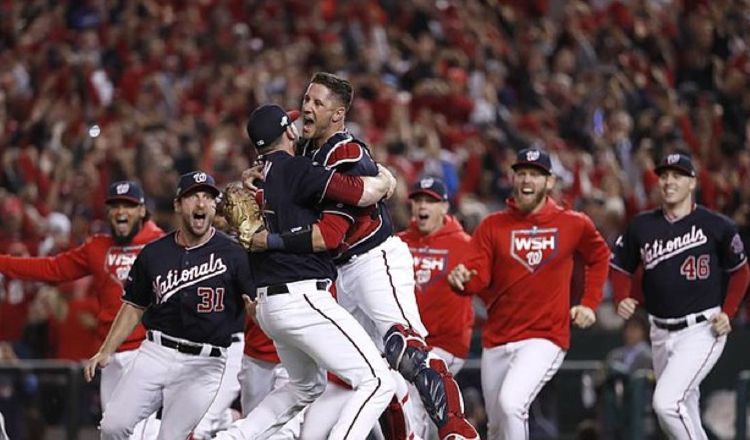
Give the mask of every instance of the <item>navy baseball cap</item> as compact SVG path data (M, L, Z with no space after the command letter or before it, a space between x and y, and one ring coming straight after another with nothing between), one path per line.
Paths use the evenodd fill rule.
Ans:
M448 201L448 194L446 186L441 179L433 177L426 177L419 180L413 187L409 194L410 199L420 194L425 194L441 201Z
M664 171L668 169L673 169L681 173L691 177L695 177L696 173L691 159L688 155L680 153L673 153L665 156L659 164L655 168L655 172L658 176Z
M299 117L300 112L295 110L287 112L279 106L274 104L266 104L257 108L251 113L246 127L248 135L255 147L260 149L272 143L281 136L289 125Z
M552 165L550 157L548 153L538 148L527 148L518 152L516 162L511 167L515 172L519 167L530 166L538 168L547 174L551 174Z
M118 201L124 201L139 205L145 203L144 193L139 184L133 181L116 181L109 186L107 196L104 202L108 204Z
M188 192L199 189L207 189L217 197L221 192L216 185L213 177L205 172L199 171L194 171L184 174L180 177L175 198L178 199L182 197Z

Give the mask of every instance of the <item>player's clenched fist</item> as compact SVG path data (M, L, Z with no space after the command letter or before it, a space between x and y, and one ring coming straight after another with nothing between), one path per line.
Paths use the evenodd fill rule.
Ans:
M730 320L727 314L722 311L711 318L710 321L713 329L717 336L727 335L731 330L731 325Z
M570 311L571 320L573 324L580 328L588 328L596 322L596 317L594 311L590 308L586 306L580 305L576 305L571 308Z
M109 363L111 359L111 355L104 353L98 352L88 360L84 368L84 377L87 382L91 382L95 376L97 368L102 368L106 367Z
M627 298L619 302L617 306L617 314L624 319L628 319L632 316L635 311L638 304L638 301L632 298Z
M469 282L473 276L477 274L477 271L472 269L472 270L467 269L463 264L458 264L449 274L447 279L450 285L455 289L460 291L464 291L465 284Z

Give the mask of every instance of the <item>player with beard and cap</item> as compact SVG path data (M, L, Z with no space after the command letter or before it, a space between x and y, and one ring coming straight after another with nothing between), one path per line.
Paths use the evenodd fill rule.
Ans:
M147 243L164 235L163 231L148 218L143 191L138 183L133 181L118 181L110 184L105 202L110 234L96 234L75 249L45 258L0 256L0 272L8 277L56 284L71 281L88 276L94 276L91 290L98 298L99 305L97 335L103 341L120 307L124 282L136 257ZM119 380L132 363L137 349L145 337L145 330L139 324L113 355L112 360L102 371L100 394L102 409L105 409ZM140 434L153 431L155 424L149 419L135 428L134 432Z
M541 389L554 375L561 364L569 346L571 320L577 327L586 328L595 322L594 310L601 300L610 253L608 246L587 216L560 206L548 196L555 183L549 155L541 150L532 148L520 151L513 166L513 195L507 202L507 209L486 217L474 232L468 256L450 272L448 280L458 293L478 295L486 305L488 315L482 338L481 380L488 418L488 438L511 440L528 439L528 409ZM582 256L585 267L585 288L580 304L571 306L570 283L576 253Z
M112 355L142 319L148 335L138 350L139 354L121 380L104 412L101 424L101 439L127 439L139 421L163 406L159 439L186 439L206 412L217 394L224 374L228 348L232 341L232 336L244 312L241 295L246 294L254 295L247 254L237 241L214 228L212 224L216 211L216 198L220 193L211 176L203 172L195 171L181 175L173 204L180 225L177 230L146 245L136 259L126 280L120 310L98 352L89 359L84 370L86 380L91 381L98 367L107 367L112 360Z

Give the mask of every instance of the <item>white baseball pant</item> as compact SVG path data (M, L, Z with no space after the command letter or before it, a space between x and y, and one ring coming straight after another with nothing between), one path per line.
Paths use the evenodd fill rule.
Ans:
M368 331L379 350L383 352L383 338L388 330L396 323L412 328L425 338L429 334L421 319L415 295L415 283L413 263L413 257L407 245L398 237L392 236L376 247L362 254L355 256L348 262L338 267L338 277L336 281L337 293L337 300L341 306L352 314L363 326ZM419 426L420 421L413 402L403 408L409 427ZM395 374L401 386L408 386L407 381L399 374Z
M372 321L377 332L372 337L379 349L383 350L383 338L392 325L399 324L412 328L425 338L428 332L421 320L415 294L415 286L412 255L407 245L398 237L392 236L379 245L365 253L355 256L348 262L338 267L338 277L336 281L338 303L356 317L355 310L360 309L367 318Z
M528 411L531 404L543 387L554 375L562 363L566 353L563 349L546 339L533 338L484 349L481 360L481 378L483 393L488 420L488 440L521 440L529 438L528 425Z
M221 357L187 354L162 346L159 342L163 336L160 332L155 332L155 342L146 340L141 345L132 366L125 374L118 384L104 413L100 427L102 439L123 440L128 438L136 424L162 407L162 421L157 439L170 440L187 438L208 409L216 395L223 376L226 359L226 349L221 349ZM210 346L205 346L204 352L208 352Z
M117 384L132 365L139 350L135 349L115 353L111 356L111 360L109 364L101 370L100 389L100 399L103 413L106 409L107 405L111 399ZM129 440L152 440L157 437L159 430L161 421L156 418L156 411L147 418L139 422L134 428Z
M233 341L227 350L227 358L225 370L217 395L210 407L193 432L193 439L198 440L209 439L217 432L226 428L234 421L232 415L230 408L232 404L240 393L240 383L238 379L238 375L241 370L244 346L244 333L237 333L233 335Z
M327 439L332 428L336 423L340 412L346 404L354 390L346 388L334 383L329 382L323 394L314 402L308 408L306 414L306 421L302 426L302 430L300 439ZM367 438L371 440L385 440L377 422Z
M238 377L241 385L241 401L243 416L247 416L270 392L283 386L289 382L289 375L281 363L271 363L243 355L241 369ZM302 422L305 410L284 425L281 429L271 436L271 440L293 440L299 437Z
M672 440L704 440L708 438L701 424L699 401L700 395L699 385L711 370L720 357L726 343L726 336L716 336L708 320L700 323L696 323L678 331L670 331L659 328L653 324L655 317L650 317L652 325L650 330L656 386L653 397L653 407L662 428ZM681 319L687 319L694 323L695 317L702 314L709 318L720 312L720 308L716 307L686 317L673 320L660 320L668 323Z
M437 438L438 433L436 428L425 409L419 393L414 385L409 384L410 401L413 406L414 415L412 418L414 434L425 439L430 439ZM444 360L450 372L455 376L461 370L467 359L457 357L443 349L438 347L433 347L432 352Z
M257 320L264 332L274 340L278 354L289 374L290 380L288 384L271 392L247 417L236 422L227 430L218 434L218 439L266 439L323 393L327 382L325 371L330 371L352 384L355 391L343 409L328 439L364 439L390 401L394 391L394 385L388 367L370 338L360 324L336 302L327 290L317 290L315 279L286 284L290 293L267 296L265 287L258 289Z

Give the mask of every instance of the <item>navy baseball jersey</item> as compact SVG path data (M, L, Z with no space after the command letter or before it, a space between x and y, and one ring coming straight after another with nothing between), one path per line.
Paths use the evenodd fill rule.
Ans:
M244 320L244 308L241 295L255 296L255 286L250 275L248 254L234 239L215 229L210 239L201 245L187 248L176 243L176 232L171 233L147 245L138 256L126 281L123 301L145 310L142 323L148 330L157 330L177 338L224 347L230 346L232 333L238 331L238 324Z
M342 247L334 259L337 264L345 263L354 255L362 254L379 245L392 235L394 230L388 209L384 202L378 202L376 205L362 208L336 204L335 206L327 205L324 210L344 215L352 220L353 224L346 236ZM311 158L313 163L322 165L348 175L365 176L375 176L379 173L377 166L370 154L368 147L361 141L355 138L347 130L335 134L322 146L316 150L304 149L303 154Z
M742 241L733 222L728 218L698 205L690 214L673 222L667 219L661 209L641 213L634 218L624 235L617 239L611 263L612 268L632 274L640 264L644 268L643 287L646 309L651 315L661 318L676 318L721 305L725 297L725 274L736 270L745 263L746 257Z
M259 183L258 195L266 227L270 233L295 232L316 222L321 215L317 207L334 172L321 166L314 166L309 158L301 156L293 156L283 151L276 151L264 156L264 181ZM310 254L296 254L277 251L268 251L262 253L254 254L250 260L257 286L265 286L314 279L336 279L336 270L329 252L322 252Z

